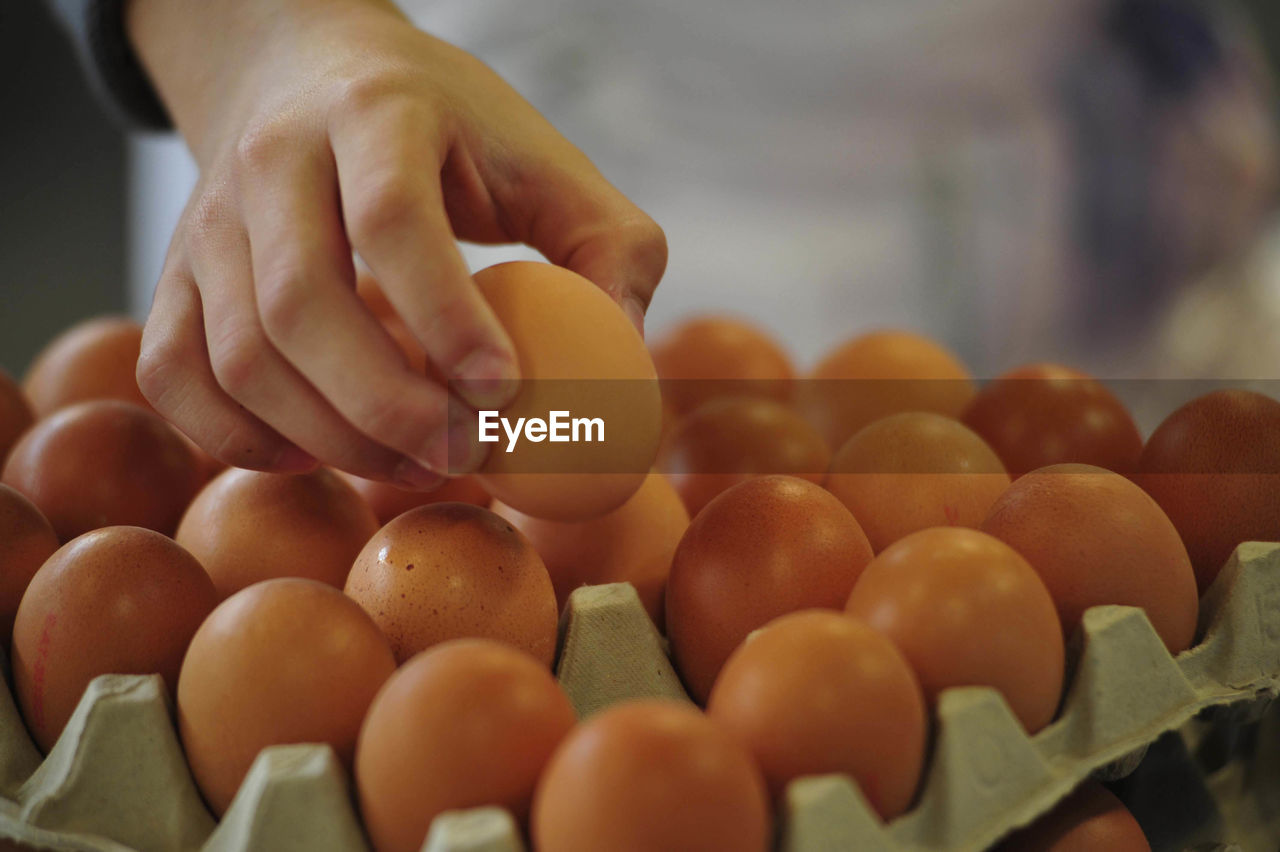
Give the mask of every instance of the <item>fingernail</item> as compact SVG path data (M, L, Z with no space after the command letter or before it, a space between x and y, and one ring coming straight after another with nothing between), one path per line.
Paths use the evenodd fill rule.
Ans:
M644 336L644 328L645 310L643 305L640 300L633 296L628 296L623 299L621 305L622 309L640 334L643 339Z
M498 408L510 402L518 390L519 371L513 359L504 353L485 348L481 348L471 352L456 367L453 385L458 395L472 405L482 408Z
M316 466L317 462L313 456L293 445L288 445L275 455L270 466L272 470L284 473L299 473L308 471Z
M445 481L445 477L429 470L411 459L405 458L395 467L392 473L393 480L398 484L412 490L421 491L428 491L437 488Z

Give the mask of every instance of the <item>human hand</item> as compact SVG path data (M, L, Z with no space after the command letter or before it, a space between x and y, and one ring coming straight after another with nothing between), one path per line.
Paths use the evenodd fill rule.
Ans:
M137 380L151 404L211 454L230 465L293 472L321 461L357 475L425 489L440 483L442 472L470 470L484 460L470 422L451 422L447 389L408 367L396 344L356 295L353 251L368 264L394 308L463 401L475 407L499 407L512 395L519 370L509 338L471 281L454 238L483 242L522 242L600 285L638 324L666 265L666 240L657 225L606 181L589 161L496 74L474 57L414 28L394 7L379 0L224 0L218 3L178 4L165 0L129 0L125 23L138 52L201 168L201 176L174 234L144 336Z

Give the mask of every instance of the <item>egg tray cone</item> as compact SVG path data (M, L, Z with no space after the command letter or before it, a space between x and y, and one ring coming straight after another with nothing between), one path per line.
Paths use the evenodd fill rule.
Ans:
M799 779L788 788L780 813L778 852L980 850L1047 811L1088 776L1118 779L1133 771L1151 745L1197 734L1205 724L1236 731L1241 713L1256 716L1280 690L1280 544L1242 543L1202 601L1200 643L1171 658L1142 610L1105 605L1088 610L1070 647L1073 672L1059 719L1029 738L997 691L973 686L946 690L938 703L933 751L915 807L886 826L880 822L852 782L840 775ZM286 745L263 750L219 824L207 812L183 758L163 684L158 676L108 675L94 679L53 750L42 762L6 689L0 697L0 848L89 852L292 852L364 852L369 849L356 814L348 777L327 745ZM629 697L659 697L688 701L661 638L629 584L614 584L575 590L561 623L557 677L581 718ZM428 852L523 852L521 833L510 815L498 808L479 808L438 816L422 847ZM1224 802L1223 789L1245 786L1230 763L1213 778L1202 778L1203 794ZM1185 833L1156 848L1222 850L1229 847ZM1280 752L1279 721L1263 729ZM1271 769L1275 790L1280 791L1280 772Z

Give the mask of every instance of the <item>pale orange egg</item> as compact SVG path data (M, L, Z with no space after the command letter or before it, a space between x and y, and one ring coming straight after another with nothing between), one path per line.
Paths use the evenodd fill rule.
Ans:
M933 340L908 331L882 330L861 335L834 349L824 357L799 386L798 402L804 414L824 436L831 447L840 447L852 435L867 424L889 415L909 411L927 411L957 418L975 392L971 374L955 355Z
M573 707L547 668L526 654L491 640L461 639L442 643L413 657L388 680L369 708L356 749L355 776L362 818L377 852L418 852L433 819L444 811L499 805L525 823L537 781L553 751L576 722Z
M231 468L216 476L195 496L174 537L203 563L223 598L259 581L282 577L306 577L342 589L354 559L379 526L372 510L352 487L332 471L322 468L302 475L276 474Z
M945 688L960 686L990 686L1000 691L1028 732L1034 733L1053 720L1063 689L1065 658L1062 628L1051 595L1031 565L1010 546L978 530L940 527L918 531L889 546L864 569L848 600L845 610L895 642L915 671L931 705Z
M821 484L830 460L830 451L822 437L792 408L767 398L751 397L723 397L710 400L683 418L663 441L657 467L670 479L691 515L695 515L713 498L733 485L759 475L785 474Z
M1171 654L1188 649L1195 635L1199 608L1195 574L1188 553L1171 521L1152 498L1122 475L1089 465L1065 464L1042 468L1020 477L1000 496L981 528L1016 549L1038 573L1054 599L1066 636L1075 631L1086 608L1109 603L1143 608Z
M735 852L764 852L770 845L770 818L765 785L759 769L743 746L694 707L671 701L625 701L580 723L557 748L536 789L532 818L532 839L539 852L652 852L656 850L731 850Z
M888 820L908 809L919 783L927 744L928 719L922 690L908 662L889 639L858 620L839 613L812 609L781 616L753 633L730 657L713 687L707 708L708 716L743 744L757 760L777 801L790 781L803 776L841 773L853 778L881 818Z
M189 766L204 798L216 815L224 813L260 750L271 745L294 743L324 743L330 745L343 763L350 769L363 718L375 695L396 667L385 636L359 606L329 585L299 577L267 580L239 591L218 605L196 632L182 665L177 688L177 721Z
M834 456L824 485L856 516L876 553L912 532L934 526L956 526L978 528L1010 480L998 456L979 436L954 419L926 412L909 412L886 417L858 430Z
M66 330L51 340L34 359L24 378L23 387L37 417L44 417L67 405L96 399L117 399L150 409L137 384L136 369L141 347L142 326L128 317L103 316L83 321Z
M767 333L744 320L722 316L701 316L685 320L650 345L650 349L657 373L662 382L663 396L677 414L688 413L712 398L723 396L759 396L787 403L793 395L795 371L784 348Z
M473 279L513 341L523 379L516 399L500 413L525 439L512 446L493 420L495 442L478 477L488 492L500 501L531 516L562 521L587 520L617 508L639 489L656 456L662 423L662 406L656 373L639 333L616 303L590 281L565 269L545 263L510 262L480 270ZM563 442L548 428L555 411L564 412ZM543 431L520 431L532 418L544 422ZM571 425L582 420L582 429Z

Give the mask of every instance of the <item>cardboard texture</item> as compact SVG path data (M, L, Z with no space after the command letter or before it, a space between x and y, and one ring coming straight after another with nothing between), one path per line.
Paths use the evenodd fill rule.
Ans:
M265 749L259 754L222 820L203 847L204 852L369 852L363 832L352 806L352 797L346 773L330 746L317 744L277 746Z
M947 690L938 702L932 754L915 807L887 826L881 823L853 783L840 775L799 779L788 788L780 816L779 852L981 850L1048 810L1089 775L1121 778L1173 755L1223 755L1219 771L1188 782L1188 801L1201 801L1195 830L1171 831L1156 850L1231 849L1219 840L1228 836L1245 852L1274 849L1280 804L1241 804L1243 790L1280 791L1280 702L1269 701L1280 692L1280 544L1248 543L1239 546L1202 603L1201 642L1175 659L1168 654L1142 611L1129 607L1099 606L1087 612L1073 646L1069 687L1058 720L1029 738L997 691L976 687ZM220 826L205 811L183 758L159 677L108 675L94 680L53 750L41 763L7 692L0 698L0 847L78 852L242 852L298 849L367 852L346 775L327 746L281 746L263 750ZM628 697L659 697L688 700L655 628L629 584L575 590L562 620L558 677L581 718ZM439 816L423 845L425 852L524 852L520 831L509 814L495 807ZM1229 738L1244 725L1252 732L1248 750ZM1178 775L1165 766L1161 779Z
M660 697L690 701L668 657L663 639L629 583L577 588L571 593L562 619L557 678L581 719L613 704L627 699Z

